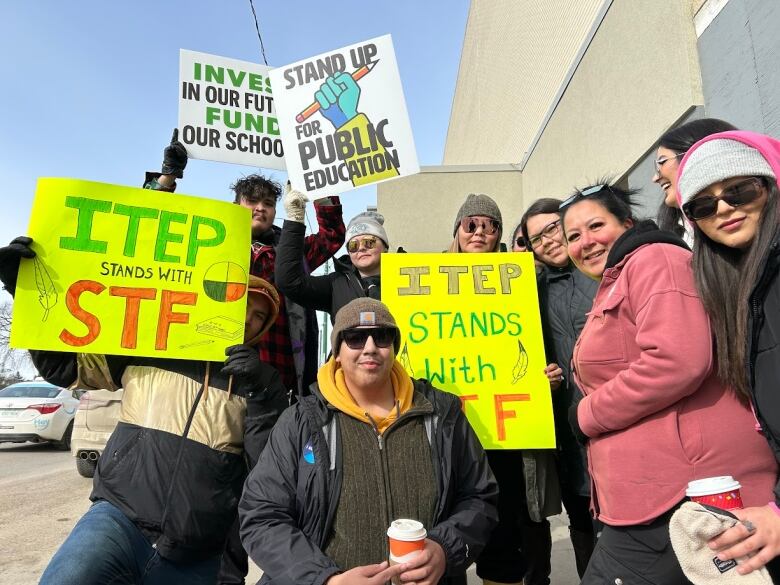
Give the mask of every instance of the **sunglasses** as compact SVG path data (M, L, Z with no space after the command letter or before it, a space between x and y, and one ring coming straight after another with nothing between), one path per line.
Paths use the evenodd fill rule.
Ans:
M549 239L551 239L559 232L561 220L558 219L548 224L542 229L540 233L530 237L529 240L532 248L537 248L541 243L542 237L546 237Z
M501 223L497 220L485 217L471 216L467 216L462 219L459 226L467 233L471 234L476 232L479 227L481 227L484 233L488 235L495 234L501 227Z
M515 242L516 246L526 249L528 248L528 244L524 237L520 236L515 239Z
M719 201L722 200L728 205L735 208L755 201L764 191L764 185L760 178L751 178L744 181L731 185L722 191L719 196L705 195L699 196L689 201L682 206L682 210L688 219L692 221L701 220L716 214Z
M360 238L357 237L350 240L347 244L347 250L349 253L353 253L357 252L360 248L361 244L368 250L372 249L377 245L378 238L374 237L370 237Z
M378 328L362 328L348 329L341 332L342 339L349 348L354 350L363 349L367 341L368 337L372 338L375 345L379 348L386 348L390 346L394 343L396 336L396 330L392 328L380 327Z
M670 160L682 158L685 154L684 152L671 156L663 156L658 158L654 160L654 166L656 173L660 173L661 168L664 164Z
M560 204L558 209L561 211L581 198L586 198L597 194L605 190L612 192L611 187L607 184L598 184L575 193Z

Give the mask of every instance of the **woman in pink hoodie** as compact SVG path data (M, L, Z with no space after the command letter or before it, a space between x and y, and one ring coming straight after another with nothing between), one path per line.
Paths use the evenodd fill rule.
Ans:
M778 207L780 168L780 141L764 135L741 131L731 131L713 135L698 142L690 149L680 165L678 200L687 218L694 226L694 270L697 286L710 317L715 334L719 373L744 397L751 400L766 437L776 457L780 458L780 298L780 223ZM778 483L771 498L736 513L752 530L743 523L727 531L710 543L722 560L751 556L738 570L745 574L775 558L772 565L779 565L780 545L780 487ZM778 568L769 566L770 574Z
M591 507L605 526L582 582L586 585L633 582L640 575L646 583L665 585L688 584L669 542L668 523L672 513L682 503L689 480L732 474L741 484L745 504L763 503L771 494L778 468L771 451L757 431L749 405L718 378L713 356L710 323L696 289L690 264L691 254L679 236L659 230L652 221L635 222L631 210L631 194L607 183L577 191L560 206L570 258L581 271L600 282L592 310L574 349L573 370L584 397L570 415L587 444L589 467L593 483Z

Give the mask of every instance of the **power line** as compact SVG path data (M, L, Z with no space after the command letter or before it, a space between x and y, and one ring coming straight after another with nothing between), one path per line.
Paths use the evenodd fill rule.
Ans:
M265 64L267 67L268 63L265 52L264 45L260 31L257 17L254 5L253 0L249 0L250 5L254 20L258 38L260 43L262 57Z

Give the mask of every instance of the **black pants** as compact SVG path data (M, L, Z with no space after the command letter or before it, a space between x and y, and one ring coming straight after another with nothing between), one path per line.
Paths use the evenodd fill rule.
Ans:
M246 576L248 572L248 556L241 542L239 534L239 520L237 514L235 520L231 528L221 559L217 583L220 585L244 585Z
M675 508L647 525L625 526L619 527L605 526L597 543L581 585L598 585L618 583L625 585L691 585L690 581L686 578L677 560L669 538L669 521Z

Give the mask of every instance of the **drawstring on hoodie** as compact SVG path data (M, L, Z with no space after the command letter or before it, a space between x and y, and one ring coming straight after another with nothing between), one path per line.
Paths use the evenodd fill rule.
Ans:
M206 362L206 371L204 379L203 403L205 403L207 399L209 387L210 367L210 362Z
M232 389L233 381L233 374L230 374L228 380L227 395L229 401L231 398Z

